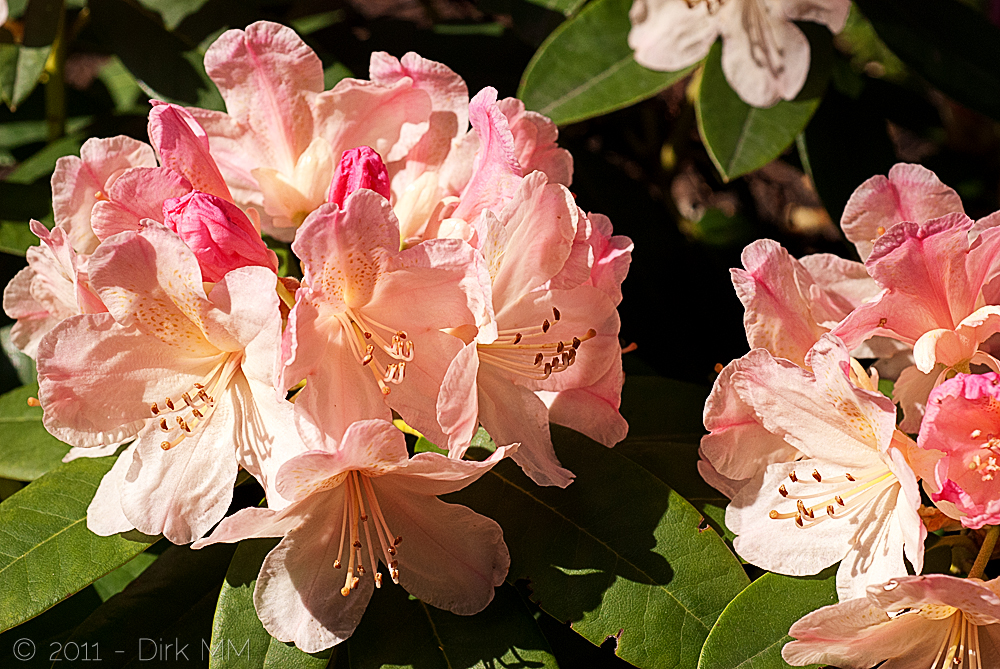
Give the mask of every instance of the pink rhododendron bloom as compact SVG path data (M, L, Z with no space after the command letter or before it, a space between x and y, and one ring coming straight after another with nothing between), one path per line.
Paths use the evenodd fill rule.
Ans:
M204 281L217 282L231 270L247 266L262 266L277 271L278 263L276 254L268 249L251 221L239 208L222 198L199 191L193 191L183 197L166 200L163 204L163 223L177 234L194 252L199 261Z
M916 433L927 395L949 368L967 373L970 364L985 364L1000 372L1000 363L978 347L1000 328L1000 306L985 305L983 287L1000 272L1000 229L988 219L975 223L963 214L951 214L922 224L906 222L895 225L878 238L866 263L869 273L884 290L876 299L860 306L832 331L850 346L855 346L874 335L880 335L912 345L915 365L901 372L893 394L904 410L903 430Z
M917 572L922 569L925 529L918 515L920 496L915 476L908 459L916 449L908 437L895 429L895 408L891 401L870 387L859 387L850 381L851 359L842 342L825 334L805 359L812 372L775 358L762 349L752 350L743 366L732 373L731 382L742 401L754 411L764 429L782 438L805 457L798 461L773 463L737 493L727 511L725 524L738 535L733 546L744 559L767 570L790 575L812 575L841 560L836 586L842 599L858 596L867 585L905 574L904 553Z
M285 365L283 375L285 388L307 380L295 403L297 422L311 448L326 448L330 439L338 439L352 422L376 417L389 421L392 406L406 421L436 443L445 443L435 404L446 370L464 343L441 329L473 329L482 319L485 308L474 250L460 240L432 240L399 252L399 227L387 200L372 190L360 189L348 196L343 207L327 204L314 211L299 230L292 248L302 263L304 277L284 335Z
M344 201L349 194L360 188L365 188L375 191L386 199L390 198L390 192L386 167L377 153L369 147L358 147L344 152L333 178L327 196L327 202L343 207Z
M266 630L280 641L293 642L304 652L317 652L348 639L359 622L375 587L383 586L377 563L383 562L393 580L423 602L462 615L475 614L487 606L507 575L510 559L499 525L463 506L444 503L437 496L462 489L490 470L510 449L501 447L484 462L464 461L424 452L409 459L403 435L388 422L370 419L350 425L333 451L313 450L288 460L278 472L277 489L292 503L282 510L249 508L224 520L211 536L195 544L196 548L219 542L233 542L252 537L284 537L265 559L254 591L254 605Z
M869 179L855 190L845 207L841 220L841 226L847 239L854 243L863 261L869 257L876 239L895 224L905 221L921 223L953 213L964 213L964 208L958 193L941 182L933 172L920 165L899 163L890 168L888 177L877 175Z
M795 623L788 633L797 639L785 645L782 651L783 660L794 666L831 664L842 669L869 669L877 665L883 669L1000 669L1000 580L963 579L941 574L902 576L868 588L862 596L814 611Z
M936 502L943 500L954 505L964 526L977 529L983 526L1000 524L1000 414L1000 377L995 372L981 375L960 374L936 387L930 395L918 439L919 447L945 453L935 466L934 489L930 497ZM952 509L944 506L946 513Z
M498 443L521 443L513 459L538 484L568 486L573 474L559 465L549 437L549 413L545 402L534 391L564 392L587 388L591 390L562 396L561 402L549 397L565 424L611 446L624 438L627 427L617 414L622 376L620 370L619 321L612 295L592 285L589 270L577 275L575 281L563 273L576 247L590 249L588 243L574 244L581 227L590 225L565 187L547 182L544 173L536 172L523 179L510 202L496 216L486 208L475 225L477 245L489 270L493 311L499 332L482 329L452 363L438 407L439 416L447 416L456 429L449 433L449 447L454 455L460 456L479 422ZM577 421L573 415L590 411L590 418Z
M81 146L80 157L65 156L58 159L51 180L53 196L53 210L56 226L68 234L73 248L77 253L88 254L93 252L99 241L92 228L91 213L96 203L108 199L108 193L117 179L128 169L136 167L156 167L156 159L151 147L125 135L104 139L90 138Z
M261 211L263 228L268 232L290 240L294 230L280 230L300 226L308 214L323 204L343 151L360 146L370 146L388 162L402 159L426 131L432 112L452 109L460 96L454 89L461 79L442 65L416 57L404 58L405 73L387 74L387 54L372 55L372 80L343 79L331 90L323 91L323 68L318 56L289 28L272 23L257 22L242 30L228 30L206 52L205 67L226 101L227 113L198 109L190 110L207 132L211 148L237 204L243 208L253 206Z
M810 60L808 39L792 21L812 21L824 24L835 34L843 28L849 11L849 0L635 0L630 13L632 25L628 41L638 63L651 69L663 71L677 71L696 63L706 56L718 36L722 37L722 68L728 82L744 101L756 107L769 107L781 99L791 100L799 93L807 77Z
M174 543L187 543L203 535L222 518L229 505L238 468L242 466L261 479L267 490L281 461L304 449L295 437L291 406L273 387L281 326L273 270L249 266L232 271L207 291L195 255L173 232L153 223L139 232L126 232L104 241L89 261L90 284L111 313L75 316L64 320L40 342L38 360L39 394L46 428L59 439L76 446L100 446L135 437L135 441L106 476L88 512L88 526L100 535L110 534L134 528L151 535L162 533Z
M20 270L6 287L3 296L3 310L17 321L11 329L11 340L16 347L31 358L36 358L38 345L44 335L66 318L85 313L98 313L106 310L99 297L91 290L87 276L85 259L78 256L71 244L70 236L64 229L57 227L50 231L37 221L30 222L31 231L42 241L42 245L29 247L25 254L29 266Z

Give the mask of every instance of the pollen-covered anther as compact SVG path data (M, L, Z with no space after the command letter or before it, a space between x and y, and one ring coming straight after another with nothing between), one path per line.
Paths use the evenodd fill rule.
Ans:
M166 418L160 418L159 422L159 426L161 430L165 432L169 432L171 428L169 426L167 422Z
M175 409L174 405L171 399L170 398L166 398L165 403L168 408L172 411Z
M855 477L853 476L849 473L845 473L844 475L847 480L850 481L856 481Z
M813 469L812 476L817 482L822 482L822 478L818 470Z
M518 344L522 339L522 334L519 332L515 334L512 344Z
M376 573L375 576L375 587L377 588L381 588L382 582L382 577L381 573Z
M342 568L342 564L340 559L338 559L334 561L333 566L335 569L340 569Z
M184 420L181 416L177 416L176 419L177 425L185 432L190 433L191 429Z
M557 307L552 307L554 321L557 322L560 320L561 316L560 312Z
M779 495L780 493L782 497L788 497L788 492L785 485L783 483L778 489Z
M152 403L150 408L151 412L154 416L158 414L159 414L159 409L157 403L153 402L155 403Z
M789 477L792 482L797 482L798 480L796 473L793 469L789 474Z
M534 359L534 363L532 363L536 366L540 364L543 360L544 358L544 354L539 352L540 353L537 353Z
M827 513L830 517L834 517L834 506L832 505L828 505L826 509Z
M545 319L542 324L541 326L541 330L543 333L547 333L551 326L551 325L548 319Z

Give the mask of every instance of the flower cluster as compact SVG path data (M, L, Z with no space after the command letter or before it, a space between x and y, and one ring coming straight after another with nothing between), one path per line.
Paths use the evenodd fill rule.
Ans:
M790 630L798 640L784 648L784 659L795 665L818 663L865 669L887 659L892 666L996 666L1000 608L995 582L982 583L982 566L973 569L968 580L942 575L922 576L927 517L949 517L955 526L975 530L1000 523L1000 366L991 337L1000 331L1000 214L974 221L965 215L960 197L924 167L902 164L858 187L845 209L842 226L864 263L818 254L797 260L773 240L754 241L743 253L744 268L732 270L733 283L745 309L744 325L751 352L722 369L707 403L699 467L705 478L731 498L725 522L737 535L734 548L747 561L780 574L809 576L840 561L836 581L841 604L812 613ZM936 509L923 508L919 482ZM891 381L891 398L880 392L880 382Z
M40 402L48 431L75 447L68 457L109 455L128 444L102 482L88 511L88 527L104 536L134 529L197 547L253 537L283 537L263 564L253 600L268 632L313 653L348 638L385 574L427 603L464 615L483 610L506 575L510 559L498 523L437 497L461 489L509 455L539 485L567 486L574 476L558 462L549 435L549 421L572 427L610 447L625 437L627 426L618 411L623 380L617 309L632 243L614 234L607 218L579 210L569 189L572 158L556 145L555 125L488 87L470 100L464 81L445 66L409 53L400 60L383 53L372 54L370 80L346 79L324 92L320 60L291 29L264 22L224 33L205 54L206 70L221 90L227 113L155 102L149 117L149 145L126 137L88 140L78 157L61 158L52 179L55 228L31 223L42 244L28 251L28 266L8 285L3 298L16 346L37 360ZM261 482L268 505L226 516L240 468ZM480 424L498 445L485 461L462 459ZM291 243L302 277L285 276L267 238ZM446 450L412 455L394 418Z

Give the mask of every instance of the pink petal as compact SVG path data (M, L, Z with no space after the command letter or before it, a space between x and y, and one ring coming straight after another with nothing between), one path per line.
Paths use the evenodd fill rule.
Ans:
M908 576L895 579L879 587L872 587L869 591L868 599L885 610L896 610L904 608L918 608L924 604L941 604L954 607L970 615L980 624L995 624L1000 622L1000 597L984 583L976 579L966 579L940 574L929 574L921 576Z
M126 171L116 180L109 190L109 200L103 200L94 205L91 223L98 238L102 240L121 232L138 230L142 220L149 219L162 222L163 216L163 204L166 200L183 196L192 190L189 182L181 175L167 168L135 168Z
M887 178L880 175L871 178L855 190L844 209L841 225L848 240L854 243L862 259L866 261L870 254L875 240L880 236L879 228L887 230L899 222L908 221L920 223L955 212L962 213L964 209L960 198L956 192L942 183L934 173L920 165L899 163L891 169Z
M677 71L696 63L705 57L719 34L719 17L708 13L708 4L697 5L693 8L674 0L639 0L634 2L629 14L632 26L628 36L628 44L635 52L635 60L645 67L660 71Z
M365 188L376 192L387 200L390 196L387 170L380 156L370 147L364 146L345 151L341 158L327 194L327 202L343 207L344 202L347 196L360 188Z
M536 392L549 409L549 420L553 423L571 428L608 447L612 447L627 437L628 425L619 412L624 375L619 358L611 364L604 376L589 386L564 390L556 392L540 391Z
M386 484L399 491L402 499L405 495L422 496L438 496L458 491L470 485L487 473L501 460L514 452L518 446L498 446L490 456L482 461L464 460L435 453L419 453L404 462L401 467L391 472L391 479L386 479Z
M537 170L544 172L551 183L558 183L570 187L572 181L573 163L571 154L557 145L558 131L556 125L547 117L534 111L526 111L524 103L516 98L505 98L499 102L500 109L506 117L514 140L515 155L524 175Z
M478 427L478 393L476 384L479 366L479 361L475 340L465 346L452 360L442 380L436 403L438 425L448 425L447 433L447 449L457 457L463 455Z
M135 446L133 445L124 451L118 458L110 471L103 477L96 493L87 510L87 528L99 536L109 536L135 529L133 525L123 513L121 503L121 489L124 478L132 461Z
M468 129L469 101L468 89L463 79L448 67L440 63L423 58L412 52L406 53L400 61L385 52L376 52L371 55L370 68L370 78L372 82L384 86L390 86L405 78L411 79L414 88L425 91L430 95L433 113L445 113L454 115L458 132L464 132Z
M231 202L232 196L209 150L209 138L205 131L188 111L177 105L152 100L153 108L149 114L148 129L150 139L158 154L162 165L171 169L186 178L194 188Z

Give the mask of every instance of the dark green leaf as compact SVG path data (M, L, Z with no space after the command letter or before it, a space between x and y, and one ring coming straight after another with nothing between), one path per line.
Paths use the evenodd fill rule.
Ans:
M247 643L247 653L241 657L241 667L264 669L321 669L328 664L331 651L311 655L300 651L293 645L280 642L272 638L264 628L257 616L253 602L253 594L259 571L266 555L277 543L279 539L251 539L240 543L228 568L216 608L212 630L211 647L217 651L208 659L210 668L233 666L228 656L235 652L232 647L240 647Z
M807 81L798 97L792 101L780 101L772 107L763 109L746 104L729 85L722 70L721 60L722 44L716 41L706 60L700 83L696 107L698 125L704 144L723 179L727 181L762 167L783 153L807 124L818 107L829 76L830 64L830 35L826 29L812 24L802 27L810 39L812 65Z
M27 222L0 220L0 252L8 253L13 255L24 256L27 250L30 246L37 245L39 240L31 231Z
M535 487L512 462L503 461L473 486L450 496L448 500L466 504L501 523L512 560L508 580L529 579L535 601L558 620L572 622L573 629L597 645L609 637L618 637L617 654L628 662L643 668L693 667L703 642L723 607L750 582L736 559L713 529L703 527L700 513L652 473L616 449L607 449L568 429L553 427L553 439L559 460L578 477L567 489ZM660 433L687 433L691 428L687 418L675 427L653 418L650 423L661 422ZM679 403L697 403L696 397L678 397ZM666 404L656 408L670 414Z
M77 134L70 135L50 144L23 162L7 176L6 181L11 183L24 184L31 184L43 178L47 181L54 169L58 158L73 154L78 154L85 137L81 132Z
M165 25L169 30L173 30L188 16L198 11L209 0L139 0L139 2L147 8L160 14Z
M12 44L0 44L0 97L13 111L33 91L44 69L46 61L52 46L29 47Z
M115 569L145 550L155 539L135 532L108 537L99 537L86 528L86 511L102 478L112 468L114 457L100 458L81 458L62 465L0 503L0 631L8 629L33 617Z
M705 643L697 669L787 669L788 665L781 659L781 648L792 639L787 633L792 624L805 615L823 606L837 603L835 580L836 566L816 576L803 578L797 578L768 573L755 581L730 603L717 621Z
M637 64L626 41L631 26L628 16L631 0L595 0L553 32L541 46L524 72L518 94L528 108L546 115L560 125L582 120L623 108L650 97L674 83L690 72L692 68L677 72L654 72Z
M106 601L120 592L156 560L158 556L152 549L140 554L131 560L95 582L93 586L102 601Z
M504 667L558 668L549 645L531 614L512 585L497 587L493 602L482 612L473 616L460 616L429 606L414 598L386 578L387 585L376 591L359 626L347 643L350 669L378 669L382 667L418 667L422 669L462 669Z
M1000 97L995 92L1000 89L1000 31L983 14L956 0L858 0L857 5L871 22L880 37L896 55L943 92L962 104L1000 120Z
M582 7L586 4L587 0L526 0L529 2L549 10L558 12L568 17L573 15Z
M0 396L0 428L6 436L0 445L0 477L25 481L35 480L59 466L63 457L70 450L68 446L49 434L42 425L42 408L27 405L28 397L38 397L38 384L30 384L16 389Z
M131 664L141 666L144 661L156 656L154 649L162 649L167 642L176 645L167 651L169 659L207 662L212 649L208 644L212 614L222 578L237 546L222 544L195 551L186 546L170 546L120 593L101 605L75 629L68 642L98 644L103 651L102 667L121 667ZM235 646L242 648L243 640L232 639Z
M61 646L76 627L101 604L101 599L92 587L88 587L75 595L65 600L24 624L0 634L0 657L8 661L1 663L4 667L15 666L29 669L53 667L49 659L53 651ZM34 646L35 654L32 659L14 663L9 661L15 652L15 643L23 639L29 639ZM91 661L95 658L93 649L88 649ZM26 653L22 642L22 647L16 649L19 653Z
M28 229L27 223L30 218L41 219L51 210L51 192L49 184L42 180L38 180L31 184L0 182L0 220L24 222L25 237L33 240L32 244L38 244L38 239Z

